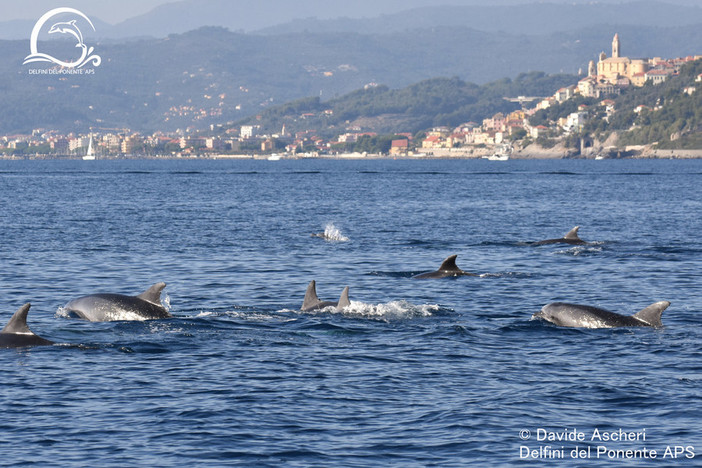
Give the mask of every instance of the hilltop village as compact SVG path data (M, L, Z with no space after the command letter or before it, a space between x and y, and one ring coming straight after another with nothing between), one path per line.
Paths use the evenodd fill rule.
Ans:
M622 47L619 35L615 33L610 56L603 52L588 64L587 75L575 84L556 90L553 95L545 97L520 96L504 98L520 105L521 109L506 113L499 112L479 122L467 122L454 128L438 126L419 133L397 132L384 136L357 125L349 126L332 138L322 138L313 128L289 133L284 123L278 132L267 132L265 126L252 123L237 125L226 124L211 125L208 132L192 128L172 133L159 132L146 136L127 129L93 127L89 133L64 135L55 130L35 129L31 135L7 135L0 138L0 152L4 157L99 158L138 157L313 157L367 157L371 156L414 157L487 157L491 155L510 155L514 157L586 157L661 156L702 157L702 148L672 152L657 150L656 144L622 145L615 133L603 141L583 132L595 121L607 122L618 112L617 97L627 90L660 85L679 75L681 67L702 59L700 55L673 59L655 58L635 59L622 56ZM702 76L701 72L681 92L690 96L702 90ZM634 113L647 115L663 107L659 99L656 105L641 104L633 108ZM365 151L353 150L360 141L375 142ZM301 113L297 121L319 117L315 113ZM683 124L680 131L671 133L670 139L674 140L686 131ZM543 118L547 113L556 108L560 109L555 118ZM569 102L582 102L567 112ZM320 114L333 115L334 109L324 109ZM370 84L365 88L374 88L377 84Z

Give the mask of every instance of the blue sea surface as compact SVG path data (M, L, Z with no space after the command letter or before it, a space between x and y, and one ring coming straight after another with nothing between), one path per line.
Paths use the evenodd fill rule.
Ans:
M702 452L702 241L702 160L509 161L463 160L322 160L276 161L233 160L99 161L0 161L0 327L24 302L32 302L28 322L34 333L58 343L53 346L0 350L1 385L0 450L3 466L79 467L182 466L300 467L628 466L691 466ZM69 317L61 307L73 298L99 292L137 295L159 280L168 283L163 297L175 318L157 321L92 323ZM672 303L663 315L664 328L572 329L530 319L545 303L561 301L592 305L628 315L662 299ZM348 284L352 306L345 310L299 311L308 282L314 279L321 299L335 301ZM433 270L454 253L459 267L480 276L435 280L412 280L413 274ZM528 245L532 241L560 237L577 224L587 245ZM645 433L645 439L604 441L592 438L594 432ZM347 239L333 242L310 236L332 225ZM572 449L589 450L590 454L574 460ZM657 450L657 459L644 458L642 449Z

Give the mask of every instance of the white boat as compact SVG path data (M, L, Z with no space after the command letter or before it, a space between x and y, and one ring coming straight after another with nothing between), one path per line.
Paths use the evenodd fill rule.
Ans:
M513 150L512 145L508 144L497 145L494 152L492 155L483 156L483 158L493 161L504 161L509 160L509 156L510 156Z
M85 160L96 160L93 145L93 140L92 133L90 136L88 148L86 155L81 159Z
M270 161L278 161L280 160L282 156L280 154L274 153L267 158Z

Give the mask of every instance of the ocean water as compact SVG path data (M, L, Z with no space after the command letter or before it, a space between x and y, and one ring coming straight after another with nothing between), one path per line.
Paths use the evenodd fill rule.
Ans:
M531 466L692 466L702 453L702 331L699 324L702 311L702 161L336 161L178 161L0 161L0 319L2 326L22 303L32 302L28 322L34 333L56 342L55 346L0 350L2 372L0 442L3 466L81 467L86 466L398 467ZM61 308L71 299L98 291L137 295L159 280L167 283L164 298L175 318L160 321L91 323L68 317ZM530 318L548 302L565 301L597 306L628 315L662 299L670 301L661 329L563 329ZM335 301L348 284L353 305L344 311L300 312L306 286L314 278L320 298ZM440 280L413 280L411 275L435 269L452 253L460 267L480 276ZM587 245L528 246L529 241L560 237L577 224ZM310 236L333 229L338 241Z

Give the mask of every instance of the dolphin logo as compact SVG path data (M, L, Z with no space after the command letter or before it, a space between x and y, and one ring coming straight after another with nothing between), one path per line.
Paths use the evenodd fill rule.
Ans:
M30 40L30 54L25 59L23 64L38 62L49 62L67 68L80 68L89 63L95 66L99 66L101 62L101 57L93 53L95 47L89 47L85 44L82 32L77 25L77 19L63 22L54 23L50 28L48 34L68 34L74 36L77 41L76 47L81 49L81 55L77 60L71 61L64 61L45 53L40 53L38 49L38 43L39 35L47 22L53 17L62 14L70 14L75 15L85 20L91 28L95 31L95 27L89 18L84 14L78 10L71 8L64 7L51 10L45 14L38 20L33 29Z
M57 33L70 34L76 37L78 41L76 47L87 49L86 45L84 44L83 37L82 33L76 24L76 20L72 20L68 22L60 22L53 25L50 29L48 33L51 34Z

